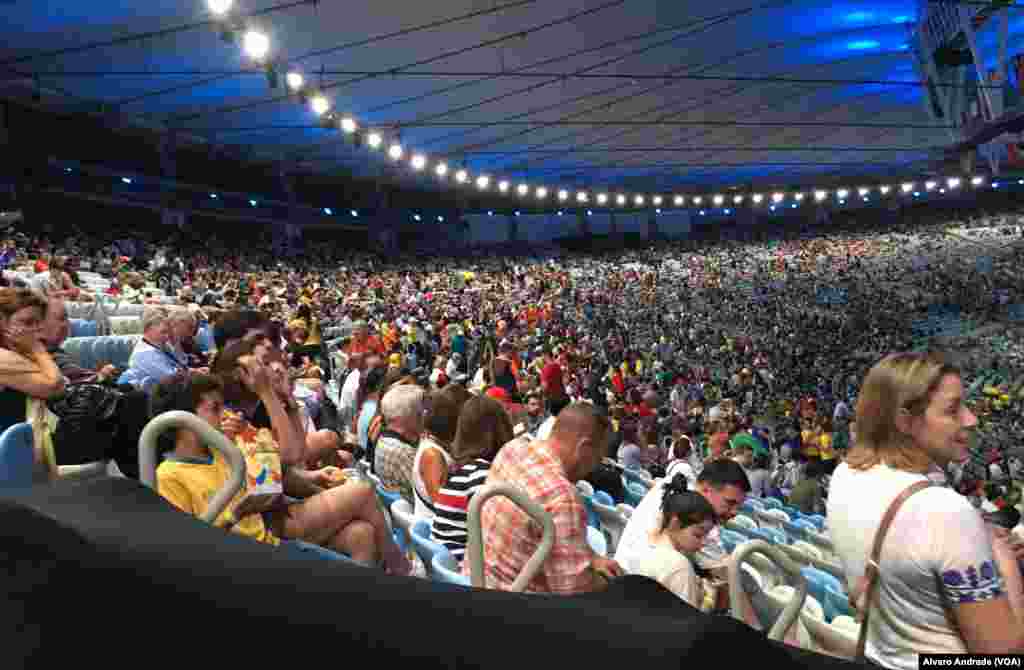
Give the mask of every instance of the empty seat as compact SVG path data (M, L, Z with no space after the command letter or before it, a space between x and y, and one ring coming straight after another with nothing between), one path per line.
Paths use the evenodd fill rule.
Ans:
M31 487L33 481L34 463L34 450L32 426L28 423L17 423L6 429L0 436L0 490Z
M83 319L70 319L69 333L71 337L93 337L97 335L97 322Z
M738 514L732 519L732 523L738 526L741 526L750 529L758 528L758 524L751 518L747 516L742 514Z

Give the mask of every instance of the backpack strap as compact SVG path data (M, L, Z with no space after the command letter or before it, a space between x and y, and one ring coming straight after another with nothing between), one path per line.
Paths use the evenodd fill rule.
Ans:
M933 485L930 481L921 481L908 486L898 495L888 507L876 532L871 553L863 574L858 580L849 597L851 606L861 614L861 627L859 635L855 660L862 661L864 658L871 606L875 593L880 573L879 560L885 538L893 520L904 502L916 493Z

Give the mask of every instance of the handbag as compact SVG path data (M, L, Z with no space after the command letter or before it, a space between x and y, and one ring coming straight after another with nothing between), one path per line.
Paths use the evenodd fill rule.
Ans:
M60 418L62 422L77 423L87 418L99 424L110 420L115 416L122 395L119 390L99 384L83 383L67 386L64 394L57 398L49 400L47 404L50 410Z
M888 507L876 532L873 543L872 550L863 575L859 578L849 597L850 605L858 612L861 624L857 646L855 661L864 661L867 634L871 609L871 604L875 594L880 573L879 562L881 551L886 535L895 516L903 504L916 493L933 485L930 481L920 481L905 488Z

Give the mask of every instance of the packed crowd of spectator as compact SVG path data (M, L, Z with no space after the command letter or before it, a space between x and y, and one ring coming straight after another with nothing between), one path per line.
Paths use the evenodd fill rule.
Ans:
M906 515L927 515L936 535L951 518L967 534L900 561L952 560L939 572L954 606L999 601L1004 609L957 610L961 633L919 634L874 619L868 646L870 660L891 667L909 667L906 655L926 650L1021 650L1021 579L1006 532L990 536L977 512L998 513L1018 499L1020 412L1024 398L1024 339L1015 332L1024 216L1004 211L951 220L944 214L885 224L850 223L783 231L773 241L660 241L640 250L519 256L385 257L312 245L296 259L280 258L266 237L240 250L237 241L118 239L99 247L89 238L10 233L0 258L8 288L0 289L1 429L28 419L36 429L41 476L54 476L55 466L111 457L127 476L138 476L137 438L149 417L171 410L191 411L232 439L248 458L250 482L214 524L297 552L318 546L403 576L415 568L392 537L372 484L357 474L365 466L384 488L401 495L466 572L467 510L474 494L489 480L512 483L547 510L557 527L555 548L527 590L557 594L595 591L626 572L650 576L697 608L714 609L705 594L710 579L695 558L748 498L776 497L809 515L827 513L835 548L849 576L864 574L872 527L911 475L886 477L871 468L907 469L943 486L908 503ZM108 300L146 305L127 368L85 369L61 348L68 336L67 303ZM167 438L157 476L160 495L194 516L229 477L226 462L183 428ZM486 584L509 589L539 543L535 529L512 502L493 499L482 511ZM613 552L599 556L587 541L587 509L578 493L580 481L621 500L623 469L653 481ZM931 631L941 626L915 597L885 592L882 603ZM889 457L891 430L906 435L927 460ZM868 517L853 511L867 490L886 491ZM108 288L91 292L77 275L88 270L110 279ZM55 414L99 437L87 440L51 424ZM930 413L939 401L954 403L945 424ZM956 583L968 570L982 571L969 589ZM906 426L883 405L906 409ZM939 346L947 358L924 353Z

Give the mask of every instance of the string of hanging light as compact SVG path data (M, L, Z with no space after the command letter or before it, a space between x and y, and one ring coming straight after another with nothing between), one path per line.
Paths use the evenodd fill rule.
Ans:
M896 185L882 185L799 191L780 191L769 194L654 194L615 192L600 190L577 189L510 179L482 172L477 174L461 166L452 167L443 159L432 161L425 153L406 148L398 137L388 138L383 130L362 127L354 115L335 111L330 97L309 84L301 71L291 68L284 76L285 85L298 101L308 105L321 127L338 130L374 151L384 151L393 162L406 164L415 173L431 172L441 181L453 180L457 187L475 188L482 193L497 191L501 195L533 200L539 204L551 201L564 205L611 207L636 209L689 208L740 206L748 201L752 207L767 206L772 211L788 203L794 209L809 199L820 206L835 202L842 206L855 197L867 203L876 195L884 197L921 197L922 192L945 194L956 191L967 183L974 188L985 186L986 178L980 175L903 182ZM269 36L234 12L234 0L207 0L209 9L221 21L221 33L225 40L239 42L248 57L265 69L271 87L277 87L279 75L276 65L270 58L271 44ZM992 182L992 188L998 188L999 182Z

